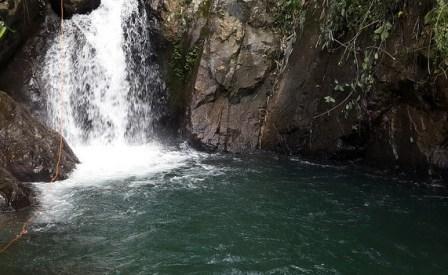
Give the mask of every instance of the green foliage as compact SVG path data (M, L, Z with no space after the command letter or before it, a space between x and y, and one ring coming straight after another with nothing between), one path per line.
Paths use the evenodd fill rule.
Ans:
M437 50L443 59L448 59L448 3L446 3L446 0L437 0L437 4L435 8L430 12L429 12L425 18L425 23L431 24L432 28L434 44L435 44Z
M0 21L0 40L2 39L5 34L6 34L7 30L8 29L3 21Z
M335 81L334 93L341 93L335 98L346 97L341 101L336 103L332 95L325 96L322 100L326 103L335 106L325 113L341 109L347 115L348 111L358 110L360 115L363 110L362 98L374 89L376 81L374 75L375 67L381 58L389 58L396 62L397 58L393 55L402 56L413 54L417 51L424 51L428 59L428 71L430 75L429 81L443 75L448 78L448 0L436 0L434 9L426 15L425 22L430 28L420 28L420 21L416 21L414 29L408 36L415 37L416 45L403 46L403 51L390 53L386 47L388 39L396 27L396 22L404 15L409 2L402 0L314 0L315 7L322 8L320 19L321 34L318 45L332 53L341 52L340 66L350 65L356 68L355 76L345 84ZM428 37L432 40L430 45L420 43L428 40L417 41Z
M186 49L182 47L181 43L177 43L174 47L172 55L171 64L172 70L174 74L177 78L179 80L184 84L188 78L191 74L198 60L200 53L200 47L196 46L190 49Z
M385 51L385 43L393 29L393 23L396 18L400 16L402 0L337 0L321 2L322 9L320 26L321 30L319 44L322 48L331 52L342 49L342 55L339 63L341 66L345 64L355 65L356 70L354 78L350 81L346 83L340 83L336 80L335 82L334 91L338 93L346 93L343 101L336 103L333 97L329 96L322 98L327 104L337 104L331 110L341 107L346 116L353 110L361 111L361 106L360 101L365 94L373 89L375 83L374 72L374 68L379 58Z
M296 21L299 17L302 6L301 5L302 0L280 0L276 2L274 9L275 14L274 21L275 26L283 32L287 33L292 32L296 25Z
M328 96L324 97L325 102L330 104L332 103L336 103L336 100L331 96Z
M372 37L385 41L389 35L392 25L388 20L394 15L394 11L402 1L400 0L338 0L334 1L328 1L324 8L323 15L324 19L321 25L321 40L324 48L331 46L334 41L342 41L348 35L359 35L363 32L373 30L371 33Z
M374 31L374 38L382 42L386 41L390 34L391 28L392 30L392 25L390 22L386 21L384 21L383 24Z

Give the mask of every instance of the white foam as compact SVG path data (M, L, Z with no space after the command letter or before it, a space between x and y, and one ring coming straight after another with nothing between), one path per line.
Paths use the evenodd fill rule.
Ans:
M121 179L131 177L139 177L154 173L173 169L183 164L189 156L179 151L171 151L163 149L160 145L154 144L139 145L113 144L115 145L97 146L80 146L75 149L82 163L78 167L71 176L69 181L75 182L78 184L88 184L115 179Z
M157 144L136 145L118 144L113 145L102 145L78 146L74 148L80 158L81 162L76 169L67 180L54 183L38 183L34 185L40 190L40 207L37 217L35 221L48 225L60 222L70 222L70 219L80 214L73 210L75 207L74 202L80 194L80 190L89 190L92 192L102 192L105 190L115 190L117 182L119 185L128 184L124 187L129 190L140 187L134 183L139 180L148 184L148 178L155 174L170 171L188 164L187 160L198 160L202 154L192 153L188 150L169 150Z
M153 114L151 108L152 97L164 87L157 65L150 62L147 51L150 47L147 16L144 10L139 8L139 0L102 0L100 7L88 15L76 15L72 19L64 21L63 44L57 36L50 43L50 47L45 56L41 78L48 96L47 101L50 126L58 130L62 119L63 134L81 162L67 180L61 182L35 185L41 190L41 221L67 220L72 216L78 214L71 211L77 207L74 202L80 191L113 189L113 184L128 184L132 181L147 178L152 174L168 171L184 165L188 160L199 156L186 148L179 151L169 150L155 143L148 143ZM64 84L61 90L61 80Z

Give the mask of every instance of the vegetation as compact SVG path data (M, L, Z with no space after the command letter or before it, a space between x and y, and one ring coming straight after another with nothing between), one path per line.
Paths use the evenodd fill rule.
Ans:
M197 69L202 52L205 38L208 34L208 28L206 25L202 30L198 41L191 41L189 35L188 30L198 17L208 19L211 8L212 0L202 0L197 10L192 8L193 0L180 0L178 8L175 12L173 17L169 23L173 25L174 34L170 39L173 45L169 53L168 75L167 84L170 90L168 101L171 110L176 113L183 114L187 105L188 96L188 91L192 85L191 80Z
M394 20L401 15L400 5L402 4L403 0L364 0L308 1L307 7L301 6L304 1L298 0L284 0L277 2L275 21L276 26L286 32L295 26L301 15L309 8L316 7L322 13L314 16L320 16L320 39L318 45L327 50L333 52L342 48L343 52L341 59L340 64L353 61L358 70L355 78L352 83L335 84L335 90L342 91L350 90L365 91L369 91L373 84L373 76L371 72L380 55L385 54L384 43L388 38L393 27ZM329 103L335 103L330 96L324 100ZM361 42L365 44L371 44L367 46L360 47Z
M437 6L426 16L425 20L427 24L432 24L433 28L434 37L434 41L438 51L446 58L448 55L448 3L445 2L445 0L437 0Z
M3 38L6 33L8 29L6 26L6 24L2 21L0 21L0 41Z
M425 19L425 23L431 26L431 36L433 44L429 48L429 56L432 60L433 70L430 68L428 68L431 73L437 76L442 75L447 78L448 78L447 68L448 64L448 3L444 0L437 0L437 4L435 8L426 15Z
M299 18L302 7L301 0L285 0L281 1L276 1L275 5L274 10L275 15L274 20L275 27L281 30L282 32L287 33L292 32L296 26L298 18Z
M392 27L391 23L399 12L401 0L339 0L337 1L325 1L322 17L321 31L323 46L327 47L335 41L338 45L348 35L354 35L351 39L344 43L346 45L355 41L363 34L368 34L376 40L386 41L389 32Z
M434 0L435 7L425 18L425 25L418 21L414 30L408 35L416 38L416 45L403 45L403 49L390 53L387 49L388 40L392 32L396 31L399 22L408 15L408 8L414 2L405 0L276 0L269 0L269 8L273 15L275 29L286 38L304 26L306 12L313 14L307 18L315 17L320 27L319 41L316 45L325 51L340 55L339 65L344 66L355 66L354 74L352 79L348 81L334 80L334 93L321 99L328 104L330 110L342 110L347 113L352 110L361 110L361 100L374 89L376 82L374 73L377 63L386 59L396 61L409 54L425 51L425 47L429 48L428 53L424 54L432 64L428 66L429 78L441 73L448 77L444 69L448 64L448 0ZM197 65L202 46L185 47L185 43L178 42L174 47L170 65L175 77L174 83L178 86L185 85ZM211 1L204 1L199 10L201 16L208 16ZM332 97L343 98L342 102ZM182 0L189 4L190 0Z
M172 59L171 63L172 69L177 78L183 83L188 79L192 72L198 60L200 53L200 49L197 45L190 49L187 49L181 45L180 41L174 47L172 55Z
M347 114L352 110L356 110L361 111L362 104L360 104L363 95L371 91L375 83L375 79L373 74L375 65L382 55L387 54L390 58L395 59L395 57L385 51L385 42L389 37L394 25L395 20L402 15L401 6L403 1L399 0L340 0L336 1L324 1L321 17L321 30L319 44L322 48L332 52L340 51L342 48L342 54L339 64L349 63L354 65L356 69L355 75L352 81L347 83L340 83L335 79L334 91L347 93L343 101L338 103L332 96L328 96L323 99L327 104L337 105L329 110L333 111L342 107L342 111Z
M348 83L339 83L336 79L334 89L339 92L347 92L348 96L341 102L337 102L331 95L323 98L324 102L335 107L329 109L332 111L342 106L343 113L354 109L362 110L360 101L365 93L372 91L375 84L374 69L377 63L382 57L389 58L395 61L399 58L386 51L386 44L391 32L396 28L397 23L401 17L406 15L406 1L396 0L381 1L377 0L368 1L364 0L340 0L336 1L324 1L324 7L321 17L321 36L319 46L333 53L343 48L340 65L353 62L357 69L353 81ZM421 29L417 18L416 27L408 36L415 37L415 45L403 45L402 49L395 53L400 56L428 50L424 55L428 60L428 84L434 79L441 75L448 78L447 70L448 60L448 4L446 0L436 0L434 9L425 16L425 25Z

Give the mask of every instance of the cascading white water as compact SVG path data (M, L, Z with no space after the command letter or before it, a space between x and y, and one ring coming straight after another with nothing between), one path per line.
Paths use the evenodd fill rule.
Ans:
M124 144L128 143L139 144L147 142L151 133L152 103L154 94L160 94L159 90L164 89L156 64L152 64L147 58L151 47L149 39L147 15L139 0L103 0L99 8L88 15L76 15L70 20L65 20L62 43L59 37L55 37L46 55L42 77L48 96L47 100L50 125L58 130L62 119L63 134L74 147L82 144ZM61 81L64 82L61 90Z
M170 150L152 141L152 121L158 117L158 104L164 101L165 86L161 79L158 66L153 60L154 55L150 39L148 20L142 0L102 0L99 8L87 15L75 15L71 20L64 20L63 44L58 33L49 43L49 48L45 54L41 80L47 94L49 124L58 131L62 121L62 132L81 162L66 181L58 184L36 184L36 188L41 190L39 214L35 221L46 224L69 219L74 208L73 198L79 197L79 187L107 188L114 182L129 184L130 189L136 180L175 169L197 159L200 155L185 148L181 150ZM54 22L49 22L48 29L52 30ZM64 86L61 92L61 80Z
M82 163L63 186L85 184L95 184L105 180L142 175L180 166L187 156L180 152L169 151L151 141L153 120L158 114L153 108L157 102L163 101L165 87L160 75L158 66L152 59L152 49L148 24L148 18L142 0L102 0L100 7L87 15L75 15L71 20L64 20L63 40L60 33L54 37L46 54L41 79L47 93L47 100L49 123L54 129L59 130L62 124L62 133L72 147Z

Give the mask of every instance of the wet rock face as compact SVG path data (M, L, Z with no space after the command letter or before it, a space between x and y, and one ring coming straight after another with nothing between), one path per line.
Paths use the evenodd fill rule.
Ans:
M56 164L60 138L59 134L43 125L43 124L33 118L28 111L13 101L6 93L0 91L0 161L9 172L20 181L49 181L54 173L54 169ZM78 162L76 157L68 145L64 141L64 148L61 163L61 178L65 178L69 172L73 170Z
M272 74L275 68L275 61L273 57L280 51L280 38L271 25L272 19L267 12L267 1L239 1L228 0L224 1L211 1L209 11L204 19L205 1L194 1L192 5L197 10L192 29L188 31L191 40L200 39L201 33L209 33L203 40L202 51L196 76L192 83L193 90L189 107L190 114L188 130L193 141L208 149L235 152L243 152L250 151L256 148L258 143L260 130L260 121L269 91L272 89ZM171 2L171 7L177 6Z
M17 50L25 41L28 38L37 30L44 18L45 6L46 5L45 0L35 0L31 1L21 0L0 0L0 20L2 20L8 28L15 31L7 31L0 41L0 71L4 66L14 55Z
M342 83L350 83L356 72L354 65L347 64L339 67L340 52L329 53L313 46L319 40L319 23L312 13L305 23L302 38L296 42L287 67L269 104L267 117L262 134L262 149L293 154L298 154L312 158L332 160L361 160L370 166L388 169L425 177L430 176L436 179L446 176L448 169L448 107L446 94L448 81L440 78L434 84L429 79L428 71L423 50L426 42L424 35L417 38L405 34L412 32L415 22L422 19L432 6L425 10L418 3L408 6L407 17L403 18L388 40L386 50L397 58L385 56L379 59L373 74L376 81L372 90L368 94L363 94L359 104L364 108L363 112L346 112L343 105L327 114L324 112L334 106L325 102L324 97L331 96L338 102L342 102L349 93L335 91L335 79Z
M69 18L76 14L84 14L89 13L93 10L97 8L98 8L101 3L101 0L64 0L63 3L63 12L64 18ZM50 0L51 5L53 9L60 17L61 13L61 0Z
M38 121L33 118L28 111L15 102L5 93L0 91L0 180L3 184L0 187L0 192L12 206L18 208L26 205L31 201L30 196L31 192L25 188L20 182L32 182L39 181L46 182L50 181L53 175L57 160L60 137L56 132L48 128ZM79 161L64 140L64 147L61 160L61 170L60 179L64 179L75 167Z
M391 168L416 174L436 176L448 172L448 114L448 81L440 78L430 84L425 56L428 42L423 30L420 37L407 35L415 32L415 22L423 22L425 16L434 5L434 0L417 1L407 4L404 14L395 25L387 41L385 50L396 58L384 55L379 58L373 73L375 81L373 89L367 93L350 95L347 102L359 96L359 105L363 112L346 111L346 103L327 113L333 107L346 99L350 92L335 91L335 79L342 83L351 83L356 77L357 69L352 61L340 66L343 49L328 51L319 47L322 9L318 5L309 5L304 23L300 28L295 42L282 40L273 27L274 23L269 7L271 1L231 0L192 1L170 0L163 1L151 0L151 9L162 10L162 31L171 42L179 41L179 33L186 34L181 38L193 44L203 39L202 52L197 63L197 68L189 83L189 105L186 112L187 132L193 143L205 149L233 152L251 152L259 149L303 156L307 158L344 161L360 160L374 167ZM367 47L371 43L360 39L358 47ZM208 12L198 12L204 3L208 3ZM323 100L329 96L337 102L333 105Z
M0 167L0 194L5 200L7 205L12 207L15 209L20 209L31 205L32 201L32 193L30 189L26 187L9 173L6 169Z
M423 175L427 174L431 175L444 174L448 171L448 112L440 111L427 112L408 104L401 104L393 107L380 117L381 119L374 129L376 136L370 139L366 156L366 159L377 166L384 168L391 168L387 165L393 164L398 168L415 171Z

